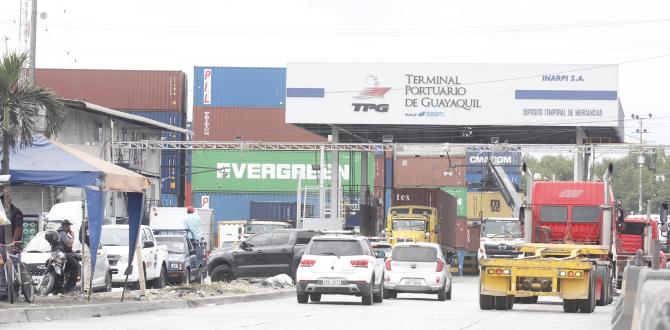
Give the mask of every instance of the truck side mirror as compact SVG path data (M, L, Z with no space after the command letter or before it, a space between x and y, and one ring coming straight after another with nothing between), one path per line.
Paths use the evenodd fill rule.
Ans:
M659 219L662 225L665 225L667 222L668 212L668 208L670 203L666 201L661 203L661 208L659 218L661 219Z

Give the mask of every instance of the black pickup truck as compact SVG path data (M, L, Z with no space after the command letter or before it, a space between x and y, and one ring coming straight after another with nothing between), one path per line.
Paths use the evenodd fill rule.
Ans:
M312 237L318 235L318 231L294 229L285 229L261 233L257 234L230 248L217 249L211 252L207 267L207 271L213 282L221 281L227 282L239 277L265 277L285 274L294 277L298 265L305 249Z

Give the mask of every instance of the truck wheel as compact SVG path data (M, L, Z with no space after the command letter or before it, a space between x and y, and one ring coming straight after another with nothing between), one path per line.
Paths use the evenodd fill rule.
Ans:
M596 276L595 267L592 267L590 274L589 289L588 298L580 300L579 308L581 313L591 313L595 310L596 304L595 289L596 283Z
M480 309L483 310L490 310L494 308L494 298L493 296L480 294L479 299Z
M578 309L579 304L579 300L572 300L564 299L563 302L563 309L565 313L576 313Z
M601 286L600 294L596 302L596 306L605 306L607 303L608 297L608 282L609 280L606 267L596 267L596 275L597 279L596 281L600 280ZM596 284L597 286L597 281Z
M508 298L507 296L495 296L494 299L495 310L505 310L509 309L509 305Z
M160 289L165 287L167 280L167 273L164 267L161 266L161 271L158 278L154 279L152 282L152 287L156 289Z
M227 283L233 280L235 278L234 277L231 270L229 266L225 265L220 265L216 267L215 267L211 274L211 280L214 282L222 282Z

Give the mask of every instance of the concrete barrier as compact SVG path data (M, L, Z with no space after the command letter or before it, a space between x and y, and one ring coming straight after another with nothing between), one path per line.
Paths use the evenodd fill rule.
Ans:
M625 269L622 291L622 295L614 309L612 321L612 330L645 329L670 329L670 270L666 269L656 270L641 266L634 266L630 264Z
M166 309L189 308L245 302L285 298L295 295L295 289L286 289L281 291L262 293L256 293L233 296L196 298L179 300L139 301L81 305L71 305L54 307L14 308L3 309L1 312L0 324L5 324L25 322L32 322L54 320L66 320L84 318L98 316L109 316Z

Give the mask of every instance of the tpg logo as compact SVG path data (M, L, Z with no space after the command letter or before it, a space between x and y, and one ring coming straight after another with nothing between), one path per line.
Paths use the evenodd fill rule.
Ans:
M354 112L368 112L368 110L373 110L377 112L388 112L389 108L389 104L382 104L360 103L352 103L353 108Z

